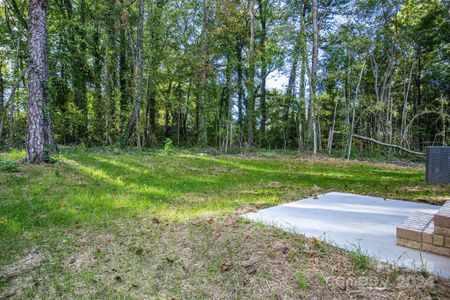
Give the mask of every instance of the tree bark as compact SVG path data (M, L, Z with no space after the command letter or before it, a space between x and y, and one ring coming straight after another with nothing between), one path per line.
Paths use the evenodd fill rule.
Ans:
M254 140L255 114L255 97L254 86L255 62L255 40L254 31L255 27L254 20L254 1L250 0L250 40L249 59L248 86L247 90L248 94L247 113L248 128L247 135L247 139L248 147L252 147Z
M105 123L106 131L106 142L111 145L113 142L113 136L115 133L115 117L116 95L117 66L116 61L116 0L108 0L108 8L106 18L107 43L106 60L106 118L106 125Z
M350 158L352 146L352 141L354 134L353 135L355 122L356 106L356 101L358 100L359 94L359 90L361 82L365 67L365 61L360 72L358 82L355 93L355 97L353 103L352 118L352 122L350 128L349 138L348 147L347 159L349 160Z
M302 11L300 17L300 44L301 64L301 68L299 88L299 102L298 131L298 150L300 151L304 149L304 142L303 117L305 113L304 108L305 108L306 82L305 83L306 78L307 56L306 31L305 25L306 9L306 4L304 1Z
M121 20L119 28L119 41L120 45L119 47L120 51L119 56L119 78L120 100L121 124L125 125L127 118L127 114L128 106L132 101L132 89L130 80L132 75L130 74L132 69L130 67L131 63L128 58L129 58L129 52L128 45L129 41L126 34L128 23L128 15L129 13L127 7L129 3L123 3L126 1L122 0L120 2L122 9Z
M207 147L207 132L205 120L205 102L206 94L205 87L206 89L207 70L208 64L207 49L208 27L209 4L208 0L203 0L203 20L202 24L201 45L201 50L202 64L200 72L200 90L198 102L198 145L201 147Z
M266 104L266 78L267 74L266 49L267 26L266 23L267 23L265 11L266 11L266 0L258 0L260 13L261 35L260 45L261 51L261 85L260 108L260 115L261 113L260 127L261 135L264 135L266 128L267 111Z
M226 126L225 149L225 153L228 153L228 151L231 147L232 141L232 125L233 121L232 114L233 107L232 90L231 74L232 68L231 55L229 54L227 58L226 77L226 86L227 92L226 96L227 106L227 119Z
M100 42L101 34L100 30L99 21L95 19L94 31L92 37L92 48L91 50L93 58L93 72L92 79L94 87L93 98L93 114L94 116L92 124L93 130L93 134L94 136L90 139L98 143L105 140L105 135L104 137L105 129L104 125L105 121L104 110L105 109L104 100L105 100L102 96L102 86L101 79L102 71L103 67L102 66L103 59ZM98 3L96 2L94 9L98 10Z
M242 49L243 47L241 39L237 39L236 49L237 67L237 78L238 100L238 104L237 102L238 110L238 123L241 134L242 136L243 132L243 105L244 91L243 80L242 59Z
M308 122L310 131L312 126L313 134L313 153L317 155L318 141L316 124L315 115L315 111L314 107L316 99L317 77L317 73L318 51L319 43L318 36L319 38L318 15L318 0L312 0L312 12L313 34L313 46L312 53L311 78L311 93L309 106L310 112L310 119Z
M134 107L129 119L126 133L123 142L124 147L128 142L128 141L131 136L134 126L139 129L138 117L143 96L143 58L142 54L143 50L143 44L142 40L143 36L144 18L144 0L139 0L138 4L139 6L139 16L137 32L136 53L136 64L137 68L136 77L137 82L136 95L136 99ZM137 136L137 146L141 148L140 139L140 133Z
M405 135L405 129L407 122L407 118L408 114L407 107L409 95L409 92L412 80L412 76L414 67L414 63L412 63L411 66L408 79L405 78L403 89L403 94L404 100L402 112L401 127L401 144L404 145L404 142L406 138Z
M46 100L46 87L48 75L46 52L46 43L47 35L46 30L47 8L48 4L47 0L29 0L28 7L28 46L29 64L28 87L28 115L27 119L26 160L29 163L43 163L45 158L44 149L44 122L43 107Z
M331 155L333 144L334 134L336 121L336 117L339 100L339 95L336 99L336 101L333 114L333 118L332 127L331 126L328 142L328 154Z
M3 61L0 61L0 145L2 144L3 136L4 115L3 113L4 103L4 83L2 70L3 66Z

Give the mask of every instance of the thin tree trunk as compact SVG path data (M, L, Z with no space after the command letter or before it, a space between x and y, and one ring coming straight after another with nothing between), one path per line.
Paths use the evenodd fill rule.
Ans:
M412 76L414 67L414 63L412 63L411 66L407 83L405 81L404 88L404 100L402 112L401 129L401 143L403 146L406 136L405 138L404 132L407 122L407 108L409 93L410 88L412 80Z
M254 20L254 1L250 0L250 38L249 61L249 66L248 91L247 116L248 126L247 139L248 147L253 147L254 138L255 116L254 112L255 108L254 78L255 68L255 40L254 31L255 27Z
M447 108L448 102L442 97L441 96L440 103L440 116L442 124L442 146L447 146L446 136L447 134L446 124L447 122L448 116L445 111L446 106Z
M201 147L207 147L207 132L205 120L205 103L206 93L205 89L206 87L207 71L208 63L207 50L208 28L208 24L209 4L208 0L203 0L203 19L201 41L201 49L202 65L200 73L200 93L198 101L198 111L199 115L198 124L198 145Z
M79 4L80 13L81 29L81 36L79 37L81 41L80 46L79 52L79 57L77 57L77 64L74 68L75 72L74 76L75 80L74 85L76 85L76 89L77 93L76 97L78 106L81 112L82 122L78 129L78 134L83 140L87 140L88 130L88 118L87 95L87 71L86 50L87 42L85 38L86 33L85 29L87 26L86 18L87 12L87 5L86 0L81 0ZM49 125L51 124L51 120L49 120Z
M123 141L124 147L128 142L128 141L131 136L134 127L135 125L138 131L137 140L137 147L141 147L140 141L140 137L138 117L140 111L140 107L142 102L143 92L143 58L142 54L143 50L143 42L142 42L144 22L144 0L139 0L138 4L139 6L139 18L137 32L136 52L137 78L137 82L136 99L134 107L128 122L128 126L126 134Z
M104 140L105 127L103 126L104 122L104 114L105 108L102 95L102 86L101 82L102 68L102 64L103 58L101 54L100 44L101 34L98 22L96 19L95 28L93 35L92 42L93 46L92 50L93 56L93 77L92 77L94 88L93 101L93 112L94 116L93 125L93 129L94 139L97 143ZM98 9L97 4L96 2L95 9Z
M129 13L127 9L128 3L124 3L124 0L121 0L120 3L123 10L122 12L120 25L119 28L119 52L119 80L120 98L120 102L121 124L125 125L127 121L127 109L128 105L132 100L132 88L130 82L129 76L130 70L130 66L131 62L129 61L128 46L129 41L128 41L126 33L128 24L128 15Z
M294 91L296 83L297 76L298 62L300 54L300 48L302 47L301 42L302 44L301 29L299 31L297 39L292 56L292 64L287 87L286 93L286 97L284 105L283 118L283 131L284 149L288 148L287 147L287 143L289 132L289 115L292 103L295 97Z
M365 66L365 61L360 72L358 82L355 93L355 97L353 102L352 121L350 129L349 137L348 148L347 159L349 160L351 155L352 143L355 121L356 101L358 100L359 94L359 90L362 77L364 72Z
M2 68L3 68L3 61L0 61L0 145L2 144L3 138L3 134L4 116L3 112L4 104L4 84Z
M115 133L115 115L116 93L116 54L116 0L109 0L108 14L106 17L107 45L106 58L106 74L107 78L106 89L106 115L105 119L106 123L106 142L111 145L113 142L113 136Z
M261 49L261 86L260 109L261 116L260 123L260 127L261 135L263 136L265 132L266 128L266 121L267 117L266 106L266 76L267 71L266 52L266 39L267 33L266 16L265 12L266 8L266 0L258 0L260 16L261 30L260 51Z
M333 121L332 126L330 130L328 145L328 154L331 155L333 144L334 135L336 119L337 110L338 106L339 98L338 96L336 99L336 101L333 114Z
M231 71L232 67L231 56L230 54L227 59L226 79L227 89L227 123L226 128L225 149L225 153L228 153L229 148L231 148L232 134L232 110L233 106L232 93Z
M244 93L243 80L242 59L242 50L243 46L241 41L242 40L238 39L236 47L237 67L237 78L238 100L238 122L241 135L243 134L243 103Z
M163 134L164 138L168 138L169 136L169 132L170 126L169 122L170 112L171 99L172 87L173 82L170 79L169 85L167 91L165 110L164 117L164 130Z
M313 34L313 45L312 54L311 77L311 95L310 99L311 119L309 122L311 124L312 122L313 132L313 151L314 155L317 154L318 142L316 123L315 116L315 111L314 107L316 100L317 76L318 49L319 45L319 38L318 15L318 0L312 0L312 12Z
M44 149L44 123L43 106L46 101L46 85L48 74L46 52L46 43L47 35L46 30L47 8L48 3L47 0L29 0L28 7L28 45L29 64L28 87L28 109L27 126L26 161L29 163L43 163L45 158Z
M301 64L301 68L299 90L299 113L298 120L299 118L298 124L299 128L298 129L299 133L298 142L298 150L300 151L304 149L304 144L303 121L303 116L305 113L304 109L306 101L305 100L306 90L305 92L306 84L306 78L307 56L306 29L305 28L306 6L306 3L304 2L302 11L300 15L300 44Z

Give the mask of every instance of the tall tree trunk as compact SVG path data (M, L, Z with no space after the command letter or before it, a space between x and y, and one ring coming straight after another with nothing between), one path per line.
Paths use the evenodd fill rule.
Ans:
M305 113L304 109L306 100L305 98L306 94L306 79L307 57L306 29L305 26L306 8L306 4L304 1L302 11L300 17L300 46L301 64L301 68L299 90L299 102L298 131L298 149L299 151L304 149L303 117Z
M97 143L103 141L105 137L104 135L105 131L104 123L104 112L105 108L104 103L104 99L102 96L102 86L101 82L102 68L102 64L103 58L101 53L100 44L101 33L99 27L98 20L95 20L95 29L93 33L92 42L93 69L93 74L92 78L94 87L93 102L93 112L94 116L93 121L93 137L90 138ZM96 1L95 7L96 11L98 9Z
M315 108L314 108L316 100L317 76L317 69L318 55L319 41L318 12L318 0L312 0L312 12L313 34L313 45L312 54L311 77L311 95L310 100L311 118L309 122L311 128L312 124L313 134L313 153L317 154L318 143L317 128L316 123Z
M247 118L248 124L247 139L248 147L253 146L254 138L255 116L255 93L254 89L255 59L255 40L254 31L255 27L254 20L254 1L250 0L250 40L249 59L248 86L247 91L248 89Z
M108 0L108 10L106 18L107 43L106 60L106 108L106 142L112 145L115 132L115 118L116 96L116 81L117 77L116 54L116 6L116 0Z
M232 76L232 66L231 55L229 54L227 58L226 77L226 86L227 92L226 96L227 108L227 119L226 126L225 149L225 153L228 153L228 151L231 147L232 141L232 125L233 121L232 112L233 108L232 89L231 74Z
M289 136L289 116L292 104L294 103L293 100L295 100L295 88L296 84L297 76L298 63L300 55L300 50L302 46L302 30L300 29L298 33L297 37L291 58L292 62L286 93L286 97L284 105L283 114L283 132L284 148L286 149Z
M173 84L172 78L169 83L169 85L166 94L165 106L164 111L165 111L164 116L164 128L163 135L165 139L169 137L170 124L169 123L170 119L169 118L170 116L171 104L172 83Z
M3 68L3 62L1 59L0 64L0 145L2 144L3 138L3 134L4 116L3 110L4 108L4 83L2 70Z
M184 119L183 118L182 133L183 139L186 139L187 135L187 122L189 114L190 99L191 95L192 83L190 80L189 83L186 97L185 108L186 109Z
M132 133L134 126L139 129L138 117L142 100L143 94L143 58L142 54L143 50L143 42L142 42L144 22L144 0L139 0L138 4L139 6L139 16L137 32L136 53L136 64L137 68L136 77L137 82L136 97L135 105L128 122L127 131L124 138L123 143L124 147L127 143ZM138 147L141 147L140 140L140 133L137 136Z
M332 126L329 133L328 144L328 154L331 155L333 144L334 135L335 131L336 117L339 100L339 93L338 96L335 101L336 101L333 114L333 119Z
M128 45L129 41L128 40L126 34L128 23L128 3L124 3L124 0L120 1L122 9L121 22L119 28L119 41L120 45L119 47L120 51L119 56L119 80L120 98L121 124L125 125L127 121L127 114L128 106L132 99L132 89L130 79L131 74L130 66Z
M261 54L261 85L260 108L260 112L261 116L260 123L260 128L261 134L263 137L266 129L266 121L267 117L266 106L266 79L267 73L266 50L266 44L267 28L266 21L267 23L266 16L266 4L267 6L266 0L258 0L260 16L261 30L261 38L260 42Z
M414 67L414 63L412 63L411 66L408 78L404 78L404 83L403 94L404 100L402 112L401 127L401 139L400 143L401 145L405 145L406 138L405 134L405 130L407 122L407 118L408 114L407 107L408 102L409 94L412 78L413 71Z
M79 6L80 12L81 29L80 44L80 51L78 59L77 66L75 66L76 73L75 77L76 79L75 84L78 92L75 98L77 99L77 104L81 112L82 118L81 126L79 126L79 130L78 135L83 140L87 140L88 128L88 118L87 95L87 71L86 50L87 46L85 37L86 33L85 29L87 25L86 19L87 11L87 5L86 0L80 0Z
M359 96L359 91L362 78L365 68L365 61L360 72L358 82L356 87L355 96L354 100L352 104L352 120L350 128L348 146L347 158L349 161L351 154L352 145L354 130L355 123L356 109L356 104L358 100Z
M242 59L242 52L243 46L242 42L238 37L236 47L237 69L237 80L238 100L238 104L237 102L238 110L238 123L241 134L242 136L243 132L243 112L244 90L243 80Z
M47 8L48 3L47 0L29 0L28 7L28 46L29 64L28 87L28 115L27 120L26 161L29 163L43 163L45 158L44 149L44 122L43 107L46 101L46 87L48 76L46 52L46 41L47 37L46 30Z
M207 48L208 29L209 1L207 0L203 0L203 20L202 24L201 45L201 50L202 64L200 72L200 88L198 102L198 145L201 147L207 147L207 130L205 120L205 102L206 94L205 87L206 89L207 69L208 65Z

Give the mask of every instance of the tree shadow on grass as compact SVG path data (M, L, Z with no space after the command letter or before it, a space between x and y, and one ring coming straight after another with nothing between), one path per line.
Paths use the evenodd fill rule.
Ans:
M281 161L203 157L186 155L169 157L91 155L71 154L61 161L63 167L60 176L54 174L54 167L30 169L31 177L6 182L14 191L5 196L0 216L3 220L0 225L4 235L16 235L25 229L48 226L69 226L85 222L92 223L101 223L106 220L152 213L163 214L175 220L189 217L206 211L223 212L230 211L248 203L259 203L266 207L283 201L293 200L280 197L281 194L298 189L294 194L301 196L316 188L322 191L340 191L385 196L398 193L398 187L417 183L417 174L396 170L385 171L376 167L359 165L339 166L293 160ZM404 195L412 195L417 192L405 192ZM270 184L277 181L281 186Z

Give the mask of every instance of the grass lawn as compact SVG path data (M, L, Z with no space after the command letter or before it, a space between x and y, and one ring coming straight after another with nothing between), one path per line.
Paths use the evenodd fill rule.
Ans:
M34 296L40 298L150 298L161 299L202 298L227 299L231 298L284 299L311 297L377 297L396 298L449 297L448 281L422 273L377 266L360 253L348 253L320 242L239 219L241 213L329 191L340 191L439 204L450 197L450 186L427 186L423 183L424 169L328 159L310 159L279 155L262 155L252 158L195 155L186 152L167 155L152 153L114 153L65 149L53 165L31 166L10 162L24 157L22 152L0 153L0 298ZM370 282L360 283L362 277Z

